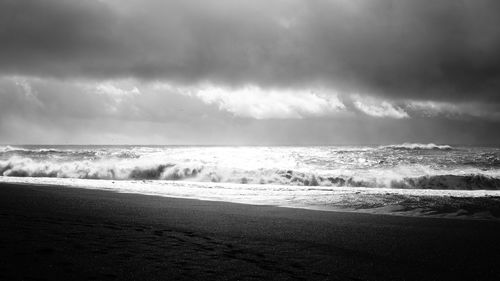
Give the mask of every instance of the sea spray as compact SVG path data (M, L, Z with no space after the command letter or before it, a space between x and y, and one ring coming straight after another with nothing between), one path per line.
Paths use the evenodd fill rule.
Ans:
M0 147L0 175L5 177L66 178L116 180L163 180L294 186L319 186L424 189L484 189L493 190L500 189L500 149L493 147L453 147L446 145L424 144L402 144L386 146L326 146L292 147L245 147L161 146L152 147L142 146L8 146Z

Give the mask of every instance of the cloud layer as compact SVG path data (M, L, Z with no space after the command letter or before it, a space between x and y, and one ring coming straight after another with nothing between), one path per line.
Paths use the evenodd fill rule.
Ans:
M36 76L109 78L126 77L167 80L182 83L209 81L216 84L243 86L249 83L264 87L284 87L322 84L342 91L363 92L395 98L499 101L500 77L500 33L497 28L500 24L500 3L496 1L480 0L469 2L451 0L439 1L366 1L358 0L316 1L284 0L273 1L213 0L204 1L184 0L108 1L2 0L0 4L0 71L4 73L30 74Z
M406 127L422 129L423 125L460 127L469 122L484 124L476 129L486 132L500 122L500 2L495 0L456 1L408 0L278 0L274 1L214 0L132 0L128 1L108 0L0 0L0 125L1 141L22 140L23 134L15 128L22 126L48 136L70 132L76 121L86 124L74 130L75 135L88 126L101 136L115 126L125 128L102 140L128 135L135 130L158 133L158 142L167 141L165 135L178 141L203 136L209 140L212 128L228 140L251 139L251 132L262 136L272 130L275 135L268 140L276 143L301 130L315 142L344 141L366 137L365 132L375 128L390 130L389 134L416 137L409 132L403 133ZM484 133L478 131L460 139L473 141ZM334 128L345 136L322 132ZM385 136L374 137L369 142L385 141ZM309 138L296 136L297 141ZM443 131L437 127L432 132Z

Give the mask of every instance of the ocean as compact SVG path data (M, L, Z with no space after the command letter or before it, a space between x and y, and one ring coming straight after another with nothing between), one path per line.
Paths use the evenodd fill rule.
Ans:
M435 205L450 204L450 198L469 198L465 205L455 206L455 211L466 210L471 201L486 197L492 200L478 203L495 205L500 194L500 147L483 147L404 143L384 146L373 145L361 146L72 146L0 146L0 181L103 189L117 191L199 199L320 209L379 210L392 206L391 212L413 209L426 210Z

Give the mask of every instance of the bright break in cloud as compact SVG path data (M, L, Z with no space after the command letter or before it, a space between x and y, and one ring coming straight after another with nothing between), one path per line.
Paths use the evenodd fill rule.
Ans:
M500 5L498 1L429 1L370 1L366 0L306 1L175 0L163 1L114 1L0 0L0 142L90 143L187 143L234 144L321 143L373 143L411 141L491 143L500 140L500 134L493 129L498 126L500 105Z

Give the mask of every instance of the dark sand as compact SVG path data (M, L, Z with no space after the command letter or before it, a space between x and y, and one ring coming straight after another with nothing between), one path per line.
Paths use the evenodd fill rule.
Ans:
M77 279L114 280L182 280L187 279L210 280L257 280L261 279L280 280L298 279L309 280L500 280L500 223L493 221L423 218L318 211L158 197L71 188L0 184L0 280L73 280Z

